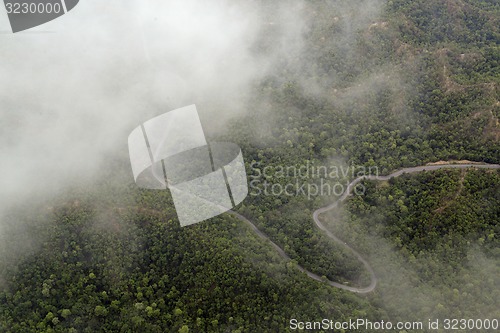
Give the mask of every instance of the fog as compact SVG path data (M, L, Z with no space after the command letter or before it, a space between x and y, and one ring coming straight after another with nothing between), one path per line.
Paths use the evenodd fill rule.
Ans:
M81 2L69 13L44 25L16 34L10 33L6 13L0 10L0 116L1 122L0 147L2 182L0 189L0 212L11 204L35 195L45 196L74 182L91 177L106 167L104 157L126 151L126 138L134 127L153 116L190 104L197 104L205 130L209 135L223 128L227 120L244 112L252 112L252 87L262 78L271 73L279 77L284 66L298 73L296 78L312 93L329 93L335 77L330 78L330 82L313 82L302 69L308 62L308 45L305 35L317 21L330 20L321 13L321 3L304 5L303 1L286 1L275 3L253 1L197 0L159 2L115 1L100 2L88 0ZM325 46L342 48L346 54L353 52L352 43L356 31L369 27L380 13L382 1L368 0L353 4L343 1L332 2L342 31L338 40L328 41ZM263 36L272 36L270 44L263 41Z
M0 188L0 236L7 220L3 215L13 206L28 207L39 198L50 198L76 184L88 186L105 171L109 172L108 157L117 155L127 156L127 135L139 124L157 115L182 106L196 104L205 130L209 136L224 128L227 120L247 112L273 112L252 100L253 89L260 79L270 74L282 80L294 79L310 93L330 96L332 86L341 80L334 75L325 80L313 80L314 73L308 70L312 46L310 42L316 23L325 24L331 19L321 11L325 3L308 3L300 1L261 2L257 1L199 0L157 2L85 0L81 2L69 13L44 25L16 34L11 34L5 11L0 11L0 148L2 181ZM330 3L338 14L332 23L339 28L339 39L324 41L324 47L341 49L347 56L355 54L354 39L357 31L367 29L380 12L382 1L367 0L352 4L346 1ZM370 90L373 79L366 83L356 83L360 90ZM262 118L263 128L272 126L272 116ZM342 99L362 98L363 94L354 91ZM15 230L23 230L21 220Z
M340 108L379 89L382 83L395 95L394 107L401 111L405 109L406 90L399 73L389 62L374 66L366 76L356 78L349 88L338 76L316 77L310 66L311 47L325 47L333 49L344 57L354 57L359 50L355 46L358 30L367 31L379 20L384 2L376 0L355 2L332 1L330 5L339 13L333 19L320 10L325 5L295 1L274 3L267 1L189 0L155 2L82 0L76 8L60 18L34 29L16 34L10 33L6 14L0 10L0 170L2 177L0 184L0 243L2 239L3 215L12 205L25 204L34 198L49 197L78 182L91 181L107 168L106 159L110 156L127 154L127 137L131 130L149 118L179 107L196 103L204 127L209 134L225 127L228 120L246 112L252 112L252 90L259 80L271 74L279 78L285 66L307 93L324 97ZM372 258L375 270L382 273L380 298L388 305L388 311L401 315L409 300L416 299L420 291L409 284L406 278L415 274L412 267L399 271L388 269L376 270L386 262L393 263L400 259L380 240L384 256ZM321 40L314 25L328 23L327 28L336 27L340 32L337 40L325 40L322 45L311 45L306 34ZM418 301L419 306L428 306L430 315L437 301L430 299L432 292L422 292ZM476 272L486 275L491 263L478 254L483 263ZM388 292L390 283L397 284L401 300ZM271 45L264 43L261 36L273 36ZM263 120L263 126L272 127L271 118ZM478 300L469 300L472 307ZM255 108L263 108L262 104L255 104Z
M251 47L260 32L261 23L256 5L235 4L229 1L178 1L144 4L138 1L108 1L104 3L90 0L81 2L73 11L49 23L18 34L10 34L6 15L2 10L0 21L0 87L0 112L1 118L0 149L2 182L0 188L0 210L36 194L45 195L79 179L90 177L104 167L103 158L126 148L127 136L134 127L151 117L188 104L197 104L202 118L210 127L210 119L217 119L218 124L240 111L251 84L267 70L267 59L252 54Z

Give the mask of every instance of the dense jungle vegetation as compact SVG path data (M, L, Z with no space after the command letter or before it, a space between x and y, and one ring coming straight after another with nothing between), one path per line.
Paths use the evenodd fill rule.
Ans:
M379 276L379 285L373 293L359 296L310 279L296 268L296 263L327 278L359 287L367 283L366 271L352 254L334 243L314 226L311 216L313 210L337 199L335 195L251 195L235 210L250 219L293 259L286 263L267 242L258 237L247 225L227 214L181 229L168 192L137 189L131 176L125 145L95 183L67 190L57 197L13 209L6 220L8 237L0 247L7 254L0 259L0 332L287 332L290 318L309 321L327 318L339 321L360 318L374 320L423 320L448 317L499 318L500 221L500 172L493 170L443 170L405 176L385 182L365 181L366 194L349 198L337 211L322 216L329 228L364 254ZM249 180L258 179L281 185L297 182L318 185L319 177L276 174L280 166L327 165L376 167L380 174L437 161L467 160L500 164L500 5L495 0L390 0L372 20L358 20L357 13L347 1L306 1L300 9L308 23L300 37L304 46L284 56L270 75L254 85L247 112L231 121L226 132L211 138L235 142L242 148ZM261 40L254 47L254 53L279 52L279 24L264 26ZM325 179L329 184L344 183L355 178L350 174ZM270 168L267 177L259 178L255 165ZM271 18L275 9L273 4L264 3Z

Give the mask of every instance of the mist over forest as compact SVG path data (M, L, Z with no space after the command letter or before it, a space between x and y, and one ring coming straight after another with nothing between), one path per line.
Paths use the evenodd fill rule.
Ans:
M6 13L0 8L0 159L0 332L293 332L290 321L316 322L326 318L340 322L361 318L374 322L424 322L424 328L406 331L429 331L428 320L440 320L442 332L445 318L500 319L500 66L500 7L496 0L425 1L419 0L308 1L304 0L255 1L199 0L154 2L86 0L55 21L12 35ZM250 190L256 191L233 210L240 215L226 213L181 229L170 191L140 189L134 182L127 144L129 132L150 118L195 103L208 141L231 141L242 149ZM404 174L387 180L362 180L362 194L351 196L318 217L327 230L342 241L336 241L314 223L313 212L340 199L340 194L329 192L301 193L297 188L331 188L341 184L343 189L358 176L352 172L336 175L278 173L284 168L319 167L376 170L381 177L402 169L430 165L470 165ZM351 292L348 288L362 290L374 280L356 252L372 267L378 284L369 292ZM264 192L265 186L295 191ZM368 332L365 326L344 332ZM318 282L304 272L317 274ZM332 287L332 281L349 288ZM485 331L476 327L460 331ZM267 168L264 176L255 169Z

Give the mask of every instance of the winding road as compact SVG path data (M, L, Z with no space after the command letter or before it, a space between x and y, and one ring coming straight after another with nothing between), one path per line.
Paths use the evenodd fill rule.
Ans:
M500 169L500 164L441 164L437 165L429 165L414 167L404 168L394 172L386 176L375 176L371 175L358 177L348 184L347 189L340 198L331 204L320 208L314 211L312 216L316 226L320 229L330 238L334 241L350 250L364 266L369 273L371 281L368 286L360 288L348 286L337 282L322 278L318 275L309 271L301 266L297 265L298 269L306 274L311 278L318 281L325 282L330 286L357 293L368 293L374 290L378 281L374 271L368 262L354 249L348 244L337 237L328 230L321 222L319 218L320 214L327 212L335 208L351 194L357 184L365 179L372 180L388 180L392 178L398 177L406 173L416 173L424 171L429 171L447 168L455 168L460 169L473 168L496 169ZM272 246L276 249L280 256L287 260L292 260L284 251L265 234L256 227L249 219L230 209L227 213L231 214L249 225L258 236L270 242Z

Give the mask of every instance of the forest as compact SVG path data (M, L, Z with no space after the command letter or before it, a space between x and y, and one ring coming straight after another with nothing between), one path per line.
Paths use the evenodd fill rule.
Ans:
M297 264L328 279L353 286L367 285L367 272L353 254L331 240L314 225L311 212L338 199L335 195L291 196L285 194L249 196L235 210L252 221L290 256L290 261L283 260L272 246L235 217L227 213L195 225L181 228L169 192L139 189L133 182L126 147L107 159L107 166L94 181L66 189L56 196L14 206L3 220L6 235L0 248L0 332L288 332L290 318L311 321L327 318L339 321L362 318L374 321L423 320L438 318L500 318L500 170L469 169L427 171L384 181L363 181L364 195L353 195L335 210L321 216L328 229L353 246L370 262L380 281L374 292L361 295L338 289L313 280L296 268ZM500 164L500 5L494 0L427 1L423 0L391 0L383 3L380 15L361 21L348 1L302 1L301 11L309 24L300 37L304 45L283 57L269 75L254 84L244 113L233 118L223 133L211 133L211 140L235 142L242 148L249 180L254 176L252 162L269 168L268 181L277 184L295 183L318 184L320 178L273 174L282 166L314 166L375 167L384 176L398 169L440 161L467 161ZM263 27L260 38L252 48L256 55L281 51L275 39L281 29L276 24ZM332 184L346 184L354 178L350 173L340 178L321 179ZM258 1L272 18L276 7L265 1Z

